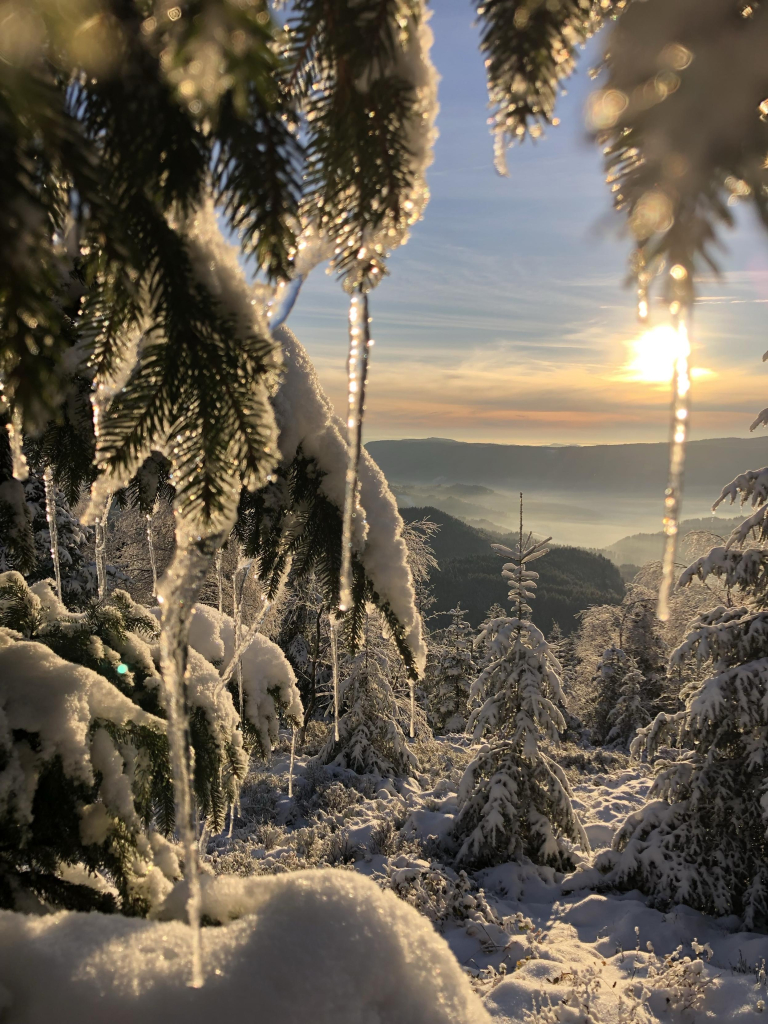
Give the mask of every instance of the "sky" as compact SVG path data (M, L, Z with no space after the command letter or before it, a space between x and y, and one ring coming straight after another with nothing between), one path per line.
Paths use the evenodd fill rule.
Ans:
M509 178L500 178L493 169L483 65L468 0L439 0L431 22L435 37L432 58L441 76L439 137L428 179L432 199L406 246L391 255L390 274L371 295L372 351L364 440L433 437L518 444L586 444L668 440L670 386L637 369L637 344L642 331L636 319L633 291L624 285L631 239L624 234L621 217L612 213L598 151L585 134L583 109L593 83L586 74L602 44L600 37L592 42L556 111L561 124L548 129L544 138L509 151ZM748 436L750 422L768 402L768 364L762 364L768 315L768 237L747 208L737 211L738 228L725 234L721 278L703 279L692 330L694 378L691 438ZM318 268L305 284L288 324L307 348L337 409L346 403L346 296L337 281ZM654 325L665 322L662 307L651 311Z

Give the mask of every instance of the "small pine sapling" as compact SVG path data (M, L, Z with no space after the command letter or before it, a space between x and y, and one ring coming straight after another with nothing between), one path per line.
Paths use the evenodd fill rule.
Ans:
M451 623L444 629L439 659L432 669L436 684L436 701L435 718L437 727L444 732L464 731L468 715L467 705L472 682L476 675L476 668L474 664L470 623L464 618L465 613L458 604L447 613L451 616Z
M363 648L341 669L340 698L345 709L338 722L338 741L332 731L316 762L351 769L359 774L370 774L382 777L403 777L412 775L419 769L418 760L409 745L406 732L410 711L407 699L397 693L393 681L393 653L382 633L382 621L376 612L369 610L365 623Z
M521 494L519 540L515 550L496 544L493 548L510 559L501 573L509 582L512 615L490 619L479 639L488 644L488 662L472 687L471 698L477 702L468 725L476 740L489 737L465 772L459 788L459 806L455 834L462 842L457 861L479 867L527 858L536 863L565 870L573 866L572 843L578 843L586 851L590 850L587 838L572 806L570 789L563 771L542 748L542 739L557 744L565 722L555 703L564 699L558 674L559 667L540 631L530 621L532 599L539 575L528 568L530 563L547 552L546 541L537 543L523 533Z

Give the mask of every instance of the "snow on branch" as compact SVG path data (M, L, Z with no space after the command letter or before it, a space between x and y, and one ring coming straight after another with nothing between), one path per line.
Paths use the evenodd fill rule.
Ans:
M401 627L406 644L412 654L415 670L421 675L426 662L426 651L403 531L403 523L385 477L364 448L360 465L360 508L354 520L353 547L382 605L388 605ZM343 425L322 389L313 366L301 344L286 326L275 331L275 337L283 346L285 373L282 383L273 400L279 428L279 450L284 465L293 460L300 446L305 456L314 461L322 474L320 488L329 500L341 511L344 505L347 452Z

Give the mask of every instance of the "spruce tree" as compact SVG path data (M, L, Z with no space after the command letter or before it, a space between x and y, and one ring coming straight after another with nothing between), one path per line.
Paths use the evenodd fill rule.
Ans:
M0 907L30 906L28 896L45 906L146 913L168 890L179 873L180 849L167 843L174 830L174 804L164 709L160 703L156 619L121 590L111 593L109 600L77 614L66 610L45 581L29 587L17 572L0 573L0 780ZM194 787L200 815L219 830L247 769L238 717L214 667L200 656L190 662L191 734L196 757ZM88 873L99 873L117 890L117 897L105 895L105 886L88 885Z
M488 738L468 767L459 788L459 809L454 833L462 842L457 861L481 867L525 858L566 871L573 863L570 853L574 842L589 850L588 840L571 804L571 792L563 771L544 748L544 743L557 744L565 723L555 703L563 700L557 663L542 634L529 619L538 574L527 567L547 552L546 542L534 542L531 534L524 536L521 494L519 539L515 550L496 544L493 549L510 559L501 572L508 582L512 615L490 619L480 639L488 641L488 662L472 686L471 697L477 704L467 726L477 740Z
M451 618L451 622L442 632L439 655L432 669L435 690L435 707L434 716L437 727L442 731L449 732L464 731L468 716L468 704L470 689L476 674L473 656L472 631L469 623L464 617L465 612L458 605L447 613Z
M661 906L680 902L714 915L738 914L749 928L764 928L768 919L768 812L765 796L768 780L764 752L768 720L768 666L765 655L768 638L768 554L765 543L768 538L767 469L743 472L724 488L716 505L725 499L751 501L757 510L736 529L727 544L715 547L687 568L680 578L681 587L714 576L736 600L695 616L685 640L671 655L672 676L681 682L682 711L660 714L638 734L632 745L633 753L656 757L657 771L647 805L628 819L616 835L612 850L598 861L612 883L623 888L640 888ZM752 426L768 422L765 410Z
M332 729L324 746L317 756L317 762L381 777L403 777L411 775L418 769L418 761L408 742L410 709L408 700L396 691L394 678L395 664L394 652L384 636L382 619L372 609L366 617L363 647L340 668L339 694L342 710L338 723L338 739Z

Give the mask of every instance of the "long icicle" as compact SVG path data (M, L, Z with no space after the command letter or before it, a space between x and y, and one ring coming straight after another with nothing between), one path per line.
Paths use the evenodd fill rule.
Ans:
M107 533L108 519L113 497L111 494L106 498L103 514L95 520L96 539L95 544L95 552L97 576L98 597L100 601L106 597L107 585L106 575L107 555Z
M685 449L689 426L690 390L689 362L690 348L688 329L688 308L675 300L671 308L675 321L674 325L677 333L677 350L674 369L673 386L672 419L668 486L665 492L665 506L663 524L665 538L662 562L662 575L657 608L657 618L662 621L667 621L670 613L669 603L674 584L677 544L682 495Z
M415 685L413 679L410 682L410 724L409 735L412 740L415 735Z
M157 567L153 536L152 521L153 523L153 513L146 514L146 524L148 548L150 560L152 576L152 597L157 597Z
M184 873L188 888L186 910L191 932L192 969L190 987L200 988L203 983L203 970L200 920L201 914L201 898L196 820L193 798L194 759L190 736L185 677L187 660L187 641L189 622L195 603L217 549L224 539L221 535L202 537L191 531L177 538L177 548L172 563L159 582L158 599L161 610L160 661L163 694L168 720L168 732L173 780L177 828L184 852Z
M353 522L356 514L358 473L362 442L362 433L369 350L371 344L369 332L368 299L362 291L351 295L349 311L348 400L348 451L342 531L342 547L339 609L346 612L352 605L352 548Z
M58 528L54 479L51 467L47 466L44 472L45 497L46 501L46 515L49 528L51 554L54 570L56 588L58 599L62 602L62 586L60 557L58 539Z
M334 711L334 741L339 742L339 695L338 672L338 650L337 633L338 625L334 615L330 612L329 617L333 681Z
M295 751L296 729L294 725L292 733L289 770L288 789L288 795L291 799L293 795L293 777L294 773Z
M218 590L218 610L221 615L223 612L223 569L222 571L223 554L220 548L216 553L216 566Z

